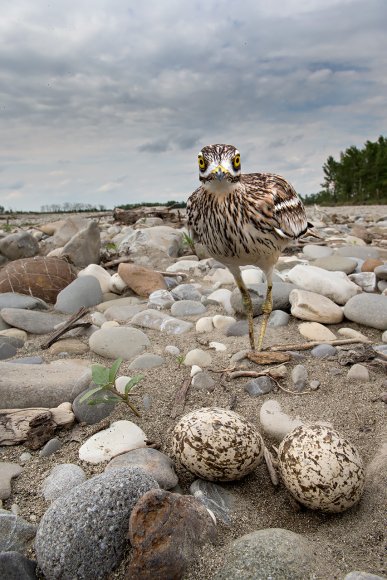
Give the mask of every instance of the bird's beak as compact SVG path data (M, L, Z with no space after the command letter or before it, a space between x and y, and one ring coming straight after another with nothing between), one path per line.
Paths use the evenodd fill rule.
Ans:
M222 180L228 172L229 171L222 166L223 165L219 165L211 172L213 175L214 173L217 180Z

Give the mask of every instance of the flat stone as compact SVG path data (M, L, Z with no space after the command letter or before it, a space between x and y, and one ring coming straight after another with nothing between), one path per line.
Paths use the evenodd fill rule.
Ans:
M174 470L174 463L168 456L153 448L140 448L122 454L113 458L107 465L105 470L123 467L137 467L143 470L150 476L155 479L162 489L170 489L175 487L178 483L178 478Z
M249 395L254 397L269 393L276 387L275 382L270 377L266 376L261 376L263 377L258 377L253 379L249 381L245 384L244 389Z
M0 294L0 310L3 308L18 308L35 310L46 310L48 306L45 301L35 297L14 292L4 292Z
M343 580L385 580L385 577L384 577L370 573L359 571L353 571L351 572L345 576Z
M10 358L16 355L17 351L17 348L10 343L6 341L2 341L0 338L0 360L5 360Z
M92 334L89 340L90 349L94 352L104 357L111 359L115 359L119 357L128 360L137 355L142 353L150 344L148 337L141 331L137 329L129 327L114 327L98 330Z
M346 318L352 321L365 326L379 329L383 331L387 329L387 296L365 293L363 293L350 299L344 307L344 314Z
M119 275L130 289L138 295L141 296L148 297L153 292L160 289L166 290L167 288L164 278L160 273L153 270L153 269L136 264L122 263L118 267L118 273Z
M337 354L337 350L334 346L327 344L321 344L314 347L311 351L311 355L316 358L324 358L332 356L334 356Z
M144 580L153 580L157 578L183 578L185 572L198 555L198 550L202 545L214 540L216 536L216 526L206 508L195 497L175 494L162 490L151 490L142 497L132 511L129 523L129 536L133 551L133 555L127 570L128 578L140 578Z
M187 366L197 365L201 367L207 367L211 365L212 359L210 353L201 349L194 349L189 351L185 357L184 361L184 365Z
M30 546L31 542L35 535L36 531L36 526L31 524L21 517L16 515L9 511L0 509L0 553L10 551L23 552Z
M368 339L364 334L354 329L345 327L341 327L343 328L338 329L337 333L341 336L345 337L346 338L354 338L359 339L360 342L365 341L365 343Z
M191 322L180 320L165 313L150 309L148 309L137 314L132 318L131 323L140 327L155 329L164 332L167 334L183 334L189 331L194 326Z
M266 580L270 578L277 580L304 580L308 578L312 578L319 569L319 563L314 553L313 545L308 542L304 536L285 529L271 528L256 531L239 538L227 547L225 560L221 568L214 576L214 580Z
M383 261L379 259L367 258L363 263L361 267L361 271L364 272L374 272L375 268L376 268L383 265Z
M387 280L387 263L386 263L375 268L374 272L379 280Z
M165 363L165 359L158 355L148 353L137 356L129 365L129 369L145 369L154 368L162 365Z
M290 317L288 313L281 310L273 310L270 315L269 317L268 326L275 328L285 326L289 323Z
M58 294L54 308L58 311L71 314L77 312L82 307L89 307L98 304L102 301L102 294L101 285L96 277L89 275L85 275L76 279L72 282Z
M0 240L0 253L9 260L16 260L36 256L39 252L39 245L37 240L28 232L17 232L19 233L10 234Z
M0 552L0 577L6 580L36 580L36 562L28 559L23 555L15 551Z
M184 316L202 315L207 309L202 303L192 300L180 300L172 304L171 311L172 315L177 317Z
M291 291L297 287L295 285L283 282L274 282L272 294L273 300L273 310L278 310L289 311L290 307L289 296ZM260 284L250 288L250 295L252 300L254 316L262 315L262 307L266 298L267 288L266 284ZM245 309L239 289L237 288L232 292L231 301L231 305L238 314L246 314Z
M172 290L172 295L175 300L187 300L196 301L200 302L202 295L195 285L191 284L181 284L177 286Z
M212 392L215 387L215 382L209 374L203 371L199 371L193 376L191 384L196 389L207 392Z
M346 257L335 254L328 257L320 258L314 260L313 265L320 268L330 271L340 271L345 273L350 274L354 272L357 266L357 260L353 258Z
M7 361L13 364L43 364L44 362L43 358L38 356L32 356L30 357L23 357L15 359L11 361Z
M368 382L370 378L369 376L369 372L367 368L360 364L354 364L349 370L346 376L350 379L361 382Z
M83 483L87 479L84 471L80 466L69 463L65 463L54 466L47 477L43 481L41 490L46 501L53 501L67 493L75 487Z
M321 324L316 322L307 322L299 325L298 328L300 333L306 338L313 341L327 341L336 340L336 335L327 328Z
M295 289L290 293L291 313L294 317L304 320L323 323L334 324L340 323L343 320L344 316L342 309L330 299L313 292L297 289Z
M311 244L306 244L303 248L303 253L307 258L309 260L313 260L321 258L325 258L331 256L333 253L333 249L328 246L322 246Z
M11 494L11 479L18 476L23 470L23 468L17 464L8 462L0 462L0 498L1 500L9 498Z
M135 468L121 468L107 471L88 480L72 489L58 500L53 502L43 516L37 532L35 546L37 561L45 577L51 580L62 580L66 578L81 578L85 580L101 580L107 578L120 563L127 547L127 532L130 513L140 497L150 489L159 487L157 482L142 470Z
M103 462L111 459L117 455L142 447L146 447L146 435L138 426L130 421L122 420L111 423L109 428L99 432L88 439L79 449L79 458L84 461L95 464Z
M346 274L342 272L332 272L313 266L297 266L289 272L288 276L289 280L298 286L302 289L322 295L330 299L337 304L343 305L353 296L361 292L361 289L347 278Z
M138 297L134 296L120 297L110 294L104 296L104 301L96 306L96 311L103 313L107 311L110 307L127 306L131 306L135 305L144 304L145 302L143 298ZM111 297L114 296L114 298Z
M8 362L0 362L0 409L38 407L53 408L64 402L72 402L76 396L87 387L91 379L91 371L88 367L89 361L71 359L54 361L47 364L20 364Z
M115 407L115 403L108 401L95 404L89 404L89 398L81 402L82 397L95 386L93 382L91 387L82 391L74 400L72 407L75 416L79 423L94 424L109 416ZM98 398L102 398L101 394Z
M152 292L149 296L148 308L155 308L160 310L169 309L175 301L173 296L171 292L165 289L160 289Z
M299 364L295 366L292 370L291 376L293 385L297 391L301 392L306 388L308 380L308 374L307 370L304 366Z
M3 308L0 312L3 319L10 325L21 329L33 334L42 334L51 333L57 325L62 323L67 319L64 316L57 314L33 310L14 308Z
M166 272L174 273L179 272L190 272L193 274L198 267L198 262L194 260L188 258L184 260L181 260L171 265L170 265L166 268Z
M87 344L86 344L80 340L73 338L63 338L54 343L49 349L49 352L54 355L61 353L66 353L72 355L80 355L89 352L89 348Z

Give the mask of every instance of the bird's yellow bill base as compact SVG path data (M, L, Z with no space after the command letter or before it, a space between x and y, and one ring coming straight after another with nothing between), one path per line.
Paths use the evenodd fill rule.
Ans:
M250 351L245 357L256 364L264 365L287 362L291 360L291 356L287 353L283 352L257 351Z

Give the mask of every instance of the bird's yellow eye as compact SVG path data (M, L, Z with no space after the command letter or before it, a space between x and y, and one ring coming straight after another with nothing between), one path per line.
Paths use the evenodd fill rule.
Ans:
M234 157L233 162L234 169L239 169L240 167L241 162L240 161L240 155L238 154Z
M198 161L199 167L202 171L206 168L206 164L203 156L201 155L198 156Z

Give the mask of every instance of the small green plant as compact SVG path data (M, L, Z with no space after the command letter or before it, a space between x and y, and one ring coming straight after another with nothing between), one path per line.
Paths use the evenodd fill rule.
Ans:
M117 245L113 242L108 242L107 244L106 242L105 248L108 250L112 250L116 251L117 249Z
M13 228L10 224L6 223L7 224L2 224L1 227L2 230L7 233L11 232Z
M183 354L179 354L176 358L177 362L179 366L180 367L183 363L185 359L185 356Z
M183 245L188 246L194 255L195 254L196 254L195 244L193 239L189 234L184 232L183 235Z
M118 357L110 368L99 364L92 365L92 379L96 386L92 388L80 398L80 403L88 399L88 404L93 405L104 402L115 402L122 401L127 405L136 416L140 417L140 413L135 406L129 399L134 396L132 392L133 387L139 383L143 379L143 375L136 375L130 379L126 385L123 393L117 390L115 386L118 371L123 359ZM100 397L96 395L101 395Z

